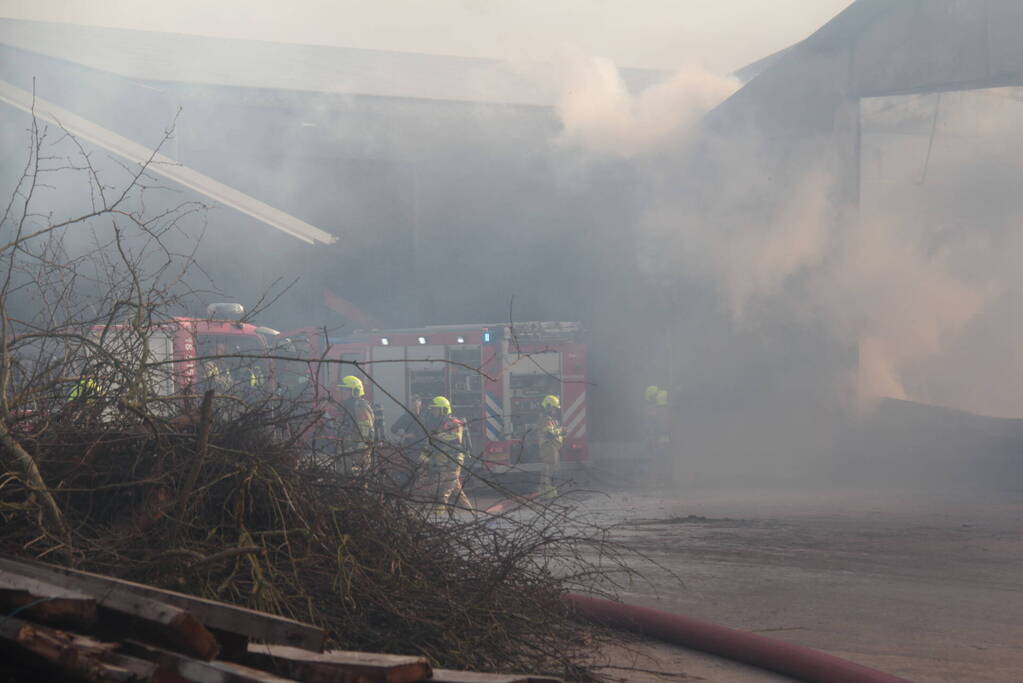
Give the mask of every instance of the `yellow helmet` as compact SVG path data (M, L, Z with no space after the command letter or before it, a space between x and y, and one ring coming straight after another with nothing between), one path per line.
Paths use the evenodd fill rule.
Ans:
M429 408L440 408L443 415L451 415L451 403L445 396L435 396L430 403Z
M338 388L346 388L351 390L354 397L361 397L365 394L363 382L357 377L350 375L343 377L337 385Z
M543 399L541 404L544 410L560 409L560 400L557 396L553 395L548 395Z
M655 401L660 390L657 386L651 385L646 388L644 396L647 402L653 402Z
M656 397L656 406L667 406L668 398L668 394L666 390L659 390Z

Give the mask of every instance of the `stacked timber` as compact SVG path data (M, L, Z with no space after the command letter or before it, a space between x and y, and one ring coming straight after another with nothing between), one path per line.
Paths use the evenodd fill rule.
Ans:
M323 651L327 633L315 626L252 610L101 575L31 561L0 557L0 678L4 681L152 681L156 683L208 682L229 683L304 681L319 683L411 683L424 680L439 683L542 683L558 681L547 677L462 672L434 669L423 657L342 651Z

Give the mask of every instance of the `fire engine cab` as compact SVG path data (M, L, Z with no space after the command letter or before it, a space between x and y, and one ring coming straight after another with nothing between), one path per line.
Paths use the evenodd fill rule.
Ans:
M526 322L510 324L469 324L360 332L344 338L329 338L325 359L357 362L357 369L348 364L326 363L328 386L334 386L341 376L348 374L362 375L368 399L380 406L387 424L393 424L417 396L425 403L440 394L451 399L453 413L467 422L474 454L483 456L483 463L493 471L535 468L527 438L540 416L542 399L551 393L561 399L564 442L561 461L572 464L588 461L586 405L586 348L580 341L580 326L573 322Z
M275 380L267 354L279 333L274 330L230 319L244 314L241 304L210 304L207 310L208 318L175 317L154 323L144 331L150 369L146 380L153 395L168 396L185 394L202 386L207 379L199 365L205 357L217 364L218 371L233 384L242 384L244 378L258 377L261 383L269 384ZM94 326L92 335L115 354L138 355L141 340L130 327L122 325ZM304 368L291 373L282 373L279 368L275 375L298 376L301 382L308 382Z

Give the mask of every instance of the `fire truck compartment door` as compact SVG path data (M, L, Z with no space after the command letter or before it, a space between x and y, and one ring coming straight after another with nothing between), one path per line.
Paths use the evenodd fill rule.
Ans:
M374 401L381 405L388 430L405 411L400 403L410 403L409 399L406 394L406 365L403 361L405 356L405 348L400 346L391 347L373 347L372 352L372 362L369 367L375 381L380 386L375 388L373 393Z
M559 376L561 369L561 353L554 351L525 354L518 356L512 355L509 371L516 375L537 375L542 374Z
M408 372L408 391L410 395L420 395L426 403L435 396L441 395L448 396L450 392L447 376L448 365L445 346L437 345L406 346L406 352Z
M174 381L168 369L172 366L160 364L173 359L173 341L169 334L162 330L154 330L147 341L149 350L152 355L150 359L151 366L146 375L150 391L156 395L165 396L173 395L174 390Z

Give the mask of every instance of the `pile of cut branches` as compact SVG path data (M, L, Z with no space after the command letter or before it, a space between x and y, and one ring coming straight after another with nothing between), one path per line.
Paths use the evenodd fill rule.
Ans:
M435 506L393 483L393 471L386 463L357 475L331 465L337 454L282 435L304 431L288 423L309 413L283 410L279 402L267 400L238 411L206 410L198 421L146 418L126 411L103 422L77 420L70 411L22 441L36 462L71 532L71 559L78 567L279 614L327 627L337 648L425 655L441 666L479 670L532 670L579 677L593 636L573 622L560 597L567 591L595 585L620 570L601 530L568 523L562 506L536 506L528 513L498 518L468 511L438 515ZM40 556L61 548L59 539L40 535L34 492L9 470L0 497L0 550Z

